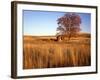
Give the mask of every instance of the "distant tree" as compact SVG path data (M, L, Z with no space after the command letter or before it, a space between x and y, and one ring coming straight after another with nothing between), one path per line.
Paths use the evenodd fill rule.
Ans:
M67 35L69 39L70 39L72 35L76 35L81 29L80 30L81 19L79 15L75 13L66 13L65 15L57 19L59 20L57 20L58 24L57 31L58 31L57 35Z

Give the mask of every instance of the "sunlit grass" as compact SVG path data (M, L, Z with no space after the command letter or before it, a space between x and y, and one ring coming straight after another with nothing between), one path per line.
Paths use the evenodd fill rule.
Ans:
M91 64L90 43L90 39L85 40L87 39L78 40L74 41L76 40L65 41L59 42L55 41L57 40L53 41L49 39L42 39L44 40L32 38L34 40L27 39L29 40L25 40L24 38L24 44L23 48L24 46L23 57L24 55L23 64L23 69L41 68L50 68L63 67L67 67L82 66L90 66Z

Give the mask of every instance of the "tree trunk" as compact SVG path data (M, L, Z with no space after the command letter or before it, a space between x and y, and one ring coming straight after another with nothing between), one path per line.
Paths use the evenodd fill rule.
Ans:
M71 34L69 34L68 39L69 41L71 37Z

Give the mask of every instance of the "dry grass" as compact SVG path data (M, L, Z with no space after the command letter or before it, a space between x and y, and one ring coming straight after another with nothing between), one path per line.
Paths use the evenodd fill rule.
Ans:
M41 68L49 68L62 67L66 67L81 66L90 66L91 64L90 43L90 38L84 39L75 40L73 39L69 41L57 42L55 39L53 42L53 39L39 39L34 37L32 38L31 36L31 40L29 37L27 40L24 38L24 50L23 54L24 58L23 63L23 69Z

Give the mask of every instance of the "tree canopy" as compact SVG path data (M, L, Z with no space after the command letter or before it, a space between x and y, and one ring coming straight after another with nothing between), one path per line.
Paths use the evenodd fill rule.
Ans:
M77 34L81 29L80 30L81 18L77 13L66 13L65 15L57 19L57 23L58 25L57 29L58 33L56 34L61 35L68 35L69 37L69 38L73 35Z

